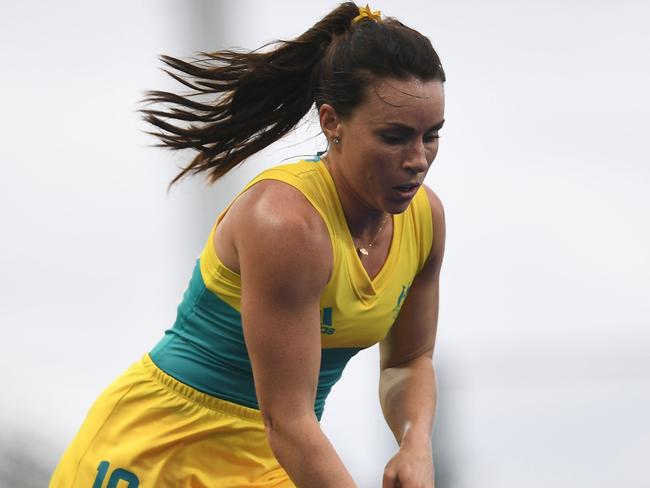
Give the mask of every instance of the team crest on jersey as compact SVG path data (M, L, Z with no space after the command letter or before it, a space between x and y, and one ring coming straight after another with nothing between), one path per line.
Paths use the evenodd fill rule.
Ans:
M402 289L399 296L398 296L396 305L394 309L392 310L393 314L393 320L397 319L397 317L404 301L407 295L410 285L402 285Z

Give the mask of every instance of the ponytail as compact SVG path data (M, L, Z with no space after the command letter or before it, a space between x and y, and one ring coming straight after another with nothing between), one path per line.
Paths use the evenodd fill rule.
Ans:
M160 58L170 69L163 70L192 91L184 96L162 91L147 91L143 102L166 105L166 110L142 109L143 119L160 130L149 133L158 137L160 146L175 150L191 148L199 152L170 183L170 187L188 174L204 173L211 184L234 167L290 132L313 106L318 88L320 70L315 70L335 36L343 34L350 28L353 18L360 13L355 3L347 2L342 4L295 40L272 43L263 47L273 47L270 51L237 52L231 49L202 54L200 59L190 62L164 55ZM196 100L209 98L211 102Z

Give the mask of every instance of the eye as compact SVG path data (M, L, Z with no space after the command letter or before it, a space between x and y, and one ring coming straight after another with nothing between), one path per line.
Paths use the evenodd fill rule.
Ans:
M423 140L424 140L425 143L432 143L439 139L440 138L439 134L435 133L437 134L430 134L425 136Z
M381 139L386 143L390 145L396 145L403 144L406 140L406 138L402 136L393 134L380 134Z

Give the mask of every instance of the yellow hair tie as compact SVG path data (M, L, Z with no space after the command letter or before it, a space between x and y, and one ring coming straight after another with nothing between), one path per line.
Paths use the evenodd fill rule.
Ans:
M352 23L356 23L366 18L367 18L376 22L381 22L381 11L372 11L368 4L364 7L359 8L359 15L353 19Z

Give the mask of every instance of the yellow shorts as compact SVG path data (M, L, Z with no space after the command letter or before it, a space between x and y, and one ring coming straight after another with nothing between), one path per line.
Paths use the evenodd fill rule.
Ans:
M174 379L156 367L147 354L137 363L132 366L102 393L90 410L79 432L64 454L50 481L50 488L141 488L168 487L201 488L214 487L287 488L295 487L272 453L259 411L216 398L198 391Z

